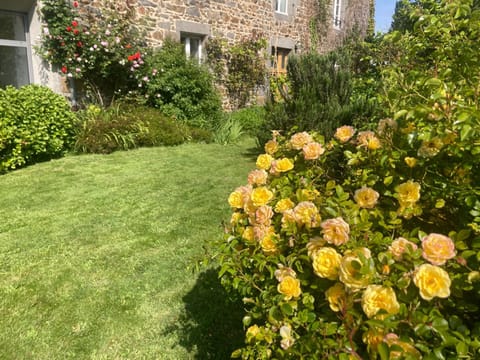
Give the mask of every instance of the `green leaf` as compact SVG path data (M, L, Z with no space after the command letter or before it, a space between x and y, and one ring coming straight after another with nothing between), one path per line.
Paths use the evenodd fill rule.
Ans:
M284 314L288 316L291 316L294 312L293 308L292 307L289 303L285 303L280 306L283 313Z
M409 111L404 109L399 111L394 114L394 120L396 120L400 118L401 117L405 116L408 112Z

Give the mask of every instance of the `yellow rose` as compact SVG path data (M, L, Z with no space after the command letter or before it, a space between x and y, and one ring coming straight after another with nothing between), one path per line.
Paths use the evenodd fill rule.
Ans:
M323 237L328 243L333 244L337 246L344 244L349 240L349 224L344 221L341 217L338 217L334 219L329 219L321 223L321 226L323 230Z
M396 187L396 191L398 196L398 201L402 207L408 207L414 205L420 198L420 184L416 182L410 180L405 183L400 184Z
M253 341L260 332L260 328L257 326L259 325L253 325L249 327L246 332L246 338L247 342L253 342Z
M265 145L264 148L266 153L272 155L278 150L278 144L277 142L273 140L269 140Z
M363 342L367 345L370 351L376 352L379 344L384 341L383 340L385 335L383 331L380 329L374 328L372 328L368 330L362 335L362 338Z
M319 158L325 151L325 150L320 143L315 142L311 142L305 145L304 145L302 149L305 161L306 160L314 160Z
M446 263L446 261L452 258L456 255L455 246L453 242L449 237L440 234L432 233L422 238L422 250L423 248L422 257L434 265L442 265Z
M338 277L340 263L342 258L340 254L334 249L330 247L324 247L312 253L312 259L314 272L317 276L328 279L332 280L336 280Z
M267 255L274 254L278 251L276 244L277 236L276 234L268 234L262 238L260 242L260 245L262 249Z
M257 157L256 164L257 168L261 169L266 170L270 169L273 159L273 158L271 155L267 154L262 154Z
M254 243L254 231L253 227L249 226L246 226L242 234L242 238L248 243Z
M275 162L275 170L280 173L282 172L286 172L292 169L293 169L294 165L292 161L290 159L286 158L283 158L276 161Z
M389 251L392 253L394 259L398 261L402 259L403 254L409 249L409 252L414 251L418 248L416 244L402 237L395 239L389 247Z
M273 226L262 225L258 224L258 225L253 226L254 236L258 241L260 241L266 237L268 235L274 234L275 232L275 230Z
M264 187L258 187L254 189L253 190L251 194L251 199L253 203L253 205L259 207L263 205L265 205L273 198L273 194L268 188Z
M293 336L292 335L292 331L291 326L287 324L288 325L283 325L280 329L279 333L282 339L280 343L280 346L285 350L289 348L294 344L295 340Z
M292 227L294 225L296 225L297 221L295 217L295 214L293 210L291 209L283 212L282 215L281 224L282 230L286 231Z
M378 139L373 131L361 131L363 132L359 132L357 139L360 147L365 147L370 150L375 150L380 148L381 146L380 140Z
M369 283L374 274L374 263L371 257L371 251L367 248L359 248L352 250L347 250L344 255L340 263L339 276L340 281L348 287L354 289L358 289L365 288Z
M265 170L261 169L257 169L250 172L248 176L248 183L252 185L262 185L266 184L268 176L268 174Z
M300 281L297 279L293 277L289 276L285 276L282 281L278 284L277 288L278 292L286 296L283 298L286 300L290 300L290 299L299 297L301 294Z
M451 281L447 272L440 267L429 264L423 264L416 269L413 278L414 284L419 288L421 297L426 300L430 300L435 297L446 298L450 295L450 289Z
M409 166L411 168L415 167L417 162L417 159L413 157L405 157L404 160L408 167Z
M352 138L355 132L355 129L351 126L349 126L345 125L338 128L336 130L334 137L342 143L346 142Z
M243 202L243 194L238 191L233 191L229 196L228 201L229 205L233 208L243 208L244 203Z
M384 336L383 342L390 346L390 347L394 345L402 349L402 351L394 350L390 351L389 359L395 360L398 359L404 359L407 354L409 359L422 359L422 355L414 346L409 343L400 340L396 334L391 333Z
M286 198L278 201L274 208L275 212L280 213L282 213L293 208L295 205L292 200L288 199L290 198Z
M236 225L241 221L244 219L245 215L241 213L237 212L234 212L231 217L230 222L231 225Z
M300 225L304 225L308 228L318 227L320 223L321 219L320 215L316 206L311 202L307 201L303 201L296 205L294 209L293 209L296 221Z
M417 152L417 155L424 158L428 158L433 157L439 153L441 149L444 145L443 141L439 138L437 137L427 141L428 140L423 141L421 146L420 147Z
M263 205L258 208L255 213L255 223L263 225L270 226L271 222L271 218L273 217L273 211L271 207L266 205Z
M307 201L305 200L311 201L315 200L320 194L317 189L302 189L296 193L297 197L299 200L300 201Z
M346 304L346 293L343 283L337 283L325 291L326 298L332 311L337 312L345 308Z
M362 208L374 208L377 202L379 197L379 193L372 189L365 186L361 188L356 190L354 195L354 199L358 205Z
M310 134L309 135L307 132L303 132L299 133L293 134L290 140L290 144L294 149L298 150L302 149L304 145L313 141L313 139Z
M400 306L396 298L394 290L390 287L386 287L379 285L369 285L363 293L361 305L363 310L369 319L370 318L374 317L379 311L384 310L389 314L395 314L399 312ZM384 318L381 314L379 318Z

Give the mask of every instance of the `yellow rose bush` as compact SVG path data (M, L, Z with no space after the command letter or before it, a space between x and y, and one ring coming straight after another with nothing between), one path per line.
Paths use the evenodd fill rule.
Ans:
M244 301L245 345L231 354L238 359L480 359L480 173L478 166L480 151L480 103L478 99L479 71L461 75L465 67L460 66L442 70L444 63L435 58L444 48L438 46L429 61L435 62L435 73L419 81L416 73L410 73L410 63L419 52L413 46L409 57L396 57L410 77L401 77L396 67L385 73L388 118L364 128L345 125L336 130L331 139L314 132L275 133L256 162L257 171L249 174L245 185L233 190L228 199L233 214L225 229L225 238L215 245L215 257L219 262L219 275L224 286ZM407 51L411 46L403 38L436 36L423 41L434 43L448 33L438 31L438 24L456 24L462 31L449 32L448 36L462 33L464 37L453 44L464 49L449 60L453 64L468 53L462 42L480 41L480 10L466 10L467 2L442 0L429 3L438 13L425 13L425 21L419 19L418 26L429 30L415 35L406 33L390 40L394 45L388 51Z

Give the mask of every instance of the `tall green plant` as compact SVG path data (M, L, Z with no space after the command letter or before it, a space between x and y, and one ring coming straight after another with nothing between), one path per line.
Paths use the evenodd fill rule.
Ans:
M270 130L289 130L294 126L299 130L317 130L330 137L333 130L341 124L350 124L353 116L349 101L352 90L352 75L349 55L345 52L338 51L323 55L312 53L299 56L290 56L287 68L287 73L289 85L289 93L284 93L284 102L276 102L273 98L271 103L267 105L267 119L264 129L259 135L259 142L264 143L269 137Z

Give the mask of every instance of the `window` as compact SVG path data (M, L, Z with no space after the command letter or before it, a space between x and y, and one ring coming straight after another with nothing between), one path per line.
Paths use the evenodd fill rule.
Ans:
M335 29L341 29L342 25L341 14L341 0L334 0L333 3L334 8L333 9L333 25Z
M19 87L30 83L30 50L28 44L28 33L26 30L26 19L25 15L17 13L0 11L0 87L4 87L8 85Z
M285 74L288 61L288 57L290 52L291 52L291 49L282 48L276 47L272 47L272 62L271 66L272 68L272 72L275 74Z
M181 33L181 42L184 46L185 52L187 57L193 59L198 60L198 63L201 63L203 59L203 44L204 36L192 34L187 34Z
M286 14L287 14L287 0L275 0L276 2L275 11L279 13Z

